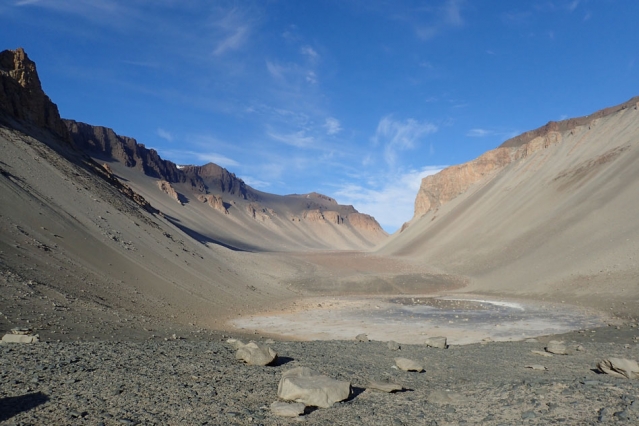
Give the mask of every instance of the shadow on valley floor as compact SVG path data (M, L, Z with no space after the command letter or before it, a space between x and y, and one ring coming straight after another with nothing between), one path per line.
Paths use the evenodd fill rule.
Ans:
M241 247L233 245L211 238L196 231L182 224L180 220L167 214L163 214L164 218L168 220L172 224L193 239L197 241L202 244L206 244L209 243L221 246L234 251L247 252L255 252L259 250L255 247L249 246L245 246Z
M37 392L14 397L6 397L0 399L0 422L3 422L18 414L28 411L49 401L49 397L41 392Z

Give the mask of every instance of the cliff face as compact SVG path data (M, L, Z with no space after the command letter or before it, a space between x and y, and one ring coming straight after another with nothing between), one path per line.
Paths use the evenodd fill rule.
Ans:
M206 193L210 192L219 193L225 193L246 200L257 200L257 194L234 174L223 168L212 163L201 166L186 166L179 168L172 162L161 158L157 151L147 148L132 138L116 134L112 129L100 126L95 126L71 120L63 120L76 146L91 155L115 159L128 167L136 169L151 177L171 183L187 183L195 192Z
M202 166L185 166L179 170L182 174L182 182L194 182L198 184L201 182L207 190L217 193L226 193L242 199L255 201L259 198L255 192L233 173L213 163L209 163Z
M14 50L7 50L0 52L0 108L11 116L18 120L49 130L64 140L69 142L69 135L65 125L62 121L57 107L43 91L36 69L35 63L30 60L22 48Z
M155 150L148 149L143 145L138 143L135 139L124 136L117 135L112 129L100 126L94 126L72 120L64 120L64 124L77 147L90 154L109 157L117 160L129 167L138 169L149 176L175 183L180 181L180 173L175 164L169 161L163 160Z
M476 159L464 164L449 167L434 175L428 176L423 179L415 201L414 218L418 218L432 210L435 210L466 191L474 184L484 179L490 179L495 173L513 162L517 161L539 150L545 149L555 144L562 142L562 133L571 132L579 126L592 125L599 119L628 108L636 108L639 104L639 97L635 97L623 104L601 110L588 116L570 119L557 122L550 122L539 128L522 134L506 141L501 146L482 155Z

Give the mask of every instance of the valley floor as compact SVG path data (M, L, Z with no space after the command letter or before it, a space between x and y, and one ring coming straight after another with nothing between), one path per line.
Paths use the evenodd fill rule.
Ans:
M180 340L111 341L47 343L0 346L0 421L4 424L55 424L260 425L284 425L306 420L309 424L330 425L354 425L559 424L582 425L605 423L634 424L639 420L639 382L597 374L596 362L605 357L639 358L636 327L606 328L540 339L536 342L497 342L437 349L416 345L403 345L400 351L391 351L384 342L327 341L270 343L280 356L276 365L262 367L246 366L235 360L233 349L219 338L206 335ZM307 366L331 377L352 382L352 398L327 409L309 410L297 420L272 416L268 407L277 397L277 384L283 371L296 366ZM543 349L549 338L559 338L565 341L572 353L545 358L530 351ZM406 390L389 395L366 388L370 379L400 383ZM423 361L424 373L404 372L392 367L397 356ZM535 371L525 366L540 363L547 371Z

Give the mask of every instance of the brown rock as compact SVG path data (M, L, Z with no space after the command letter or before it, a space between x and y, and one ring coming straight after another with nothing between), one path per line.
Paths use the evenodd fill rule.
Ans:
M213 194L209 194L207 195L200 195L197 197L199 201L206 203L211 207L226 214L230 214L224 204L222 196L211 195Z
M522 134L506 141L501 146L482 155L476 159L466 163L449 167L434 175L428 176L422 179L422 183L415 201L414 218L420 217L432 210L435 210L466 191L474 184L484 179L489 179L495 176L495 172L515 161L519 160L540 150L562 142L562 133L572 131L581 126L594 126L600 118L610 115L628 107L638 105L636 96L623 104L601 110L590 115L556 122L552 121L539 128Z
M58 108L43 91L36 69L35 63L30 60L22 47L15 50L7 50L0 52L0 109L19 120L49 130L66 141L70 142L69 133L59 114Z
M325 220L331 223L338 224L338 225L342 223L343 223L343 219L339 214L338 212L329 210L327 210L322 213L324 217Z
M178 194L169 182L162 180L158 182L158 187L165 193L175 200L181 205L183 205Z
M347 218L352 227L358 230L368 232L378 233L386 235L386 233L381 227L374 217L366 214L356 212L348 214Z

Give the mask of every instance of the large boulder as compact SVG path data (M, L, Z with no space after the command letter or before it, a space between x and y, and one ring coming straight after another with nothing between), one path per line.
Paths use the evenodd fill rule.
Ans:
M278 386L278 397L285 400L289 400L303 403L307 406L314 406L324 408L329 408L335 403L346 399L350 396L351 388L350 382L346 381L339 381L317 373L307 367L298 367L284 372Z
M276 359L277 355L275 351L269 347L264 345L260 345L254 342L251 342L238 348L236 354L236 359L241 360L250 365L264 366L270 364Z

